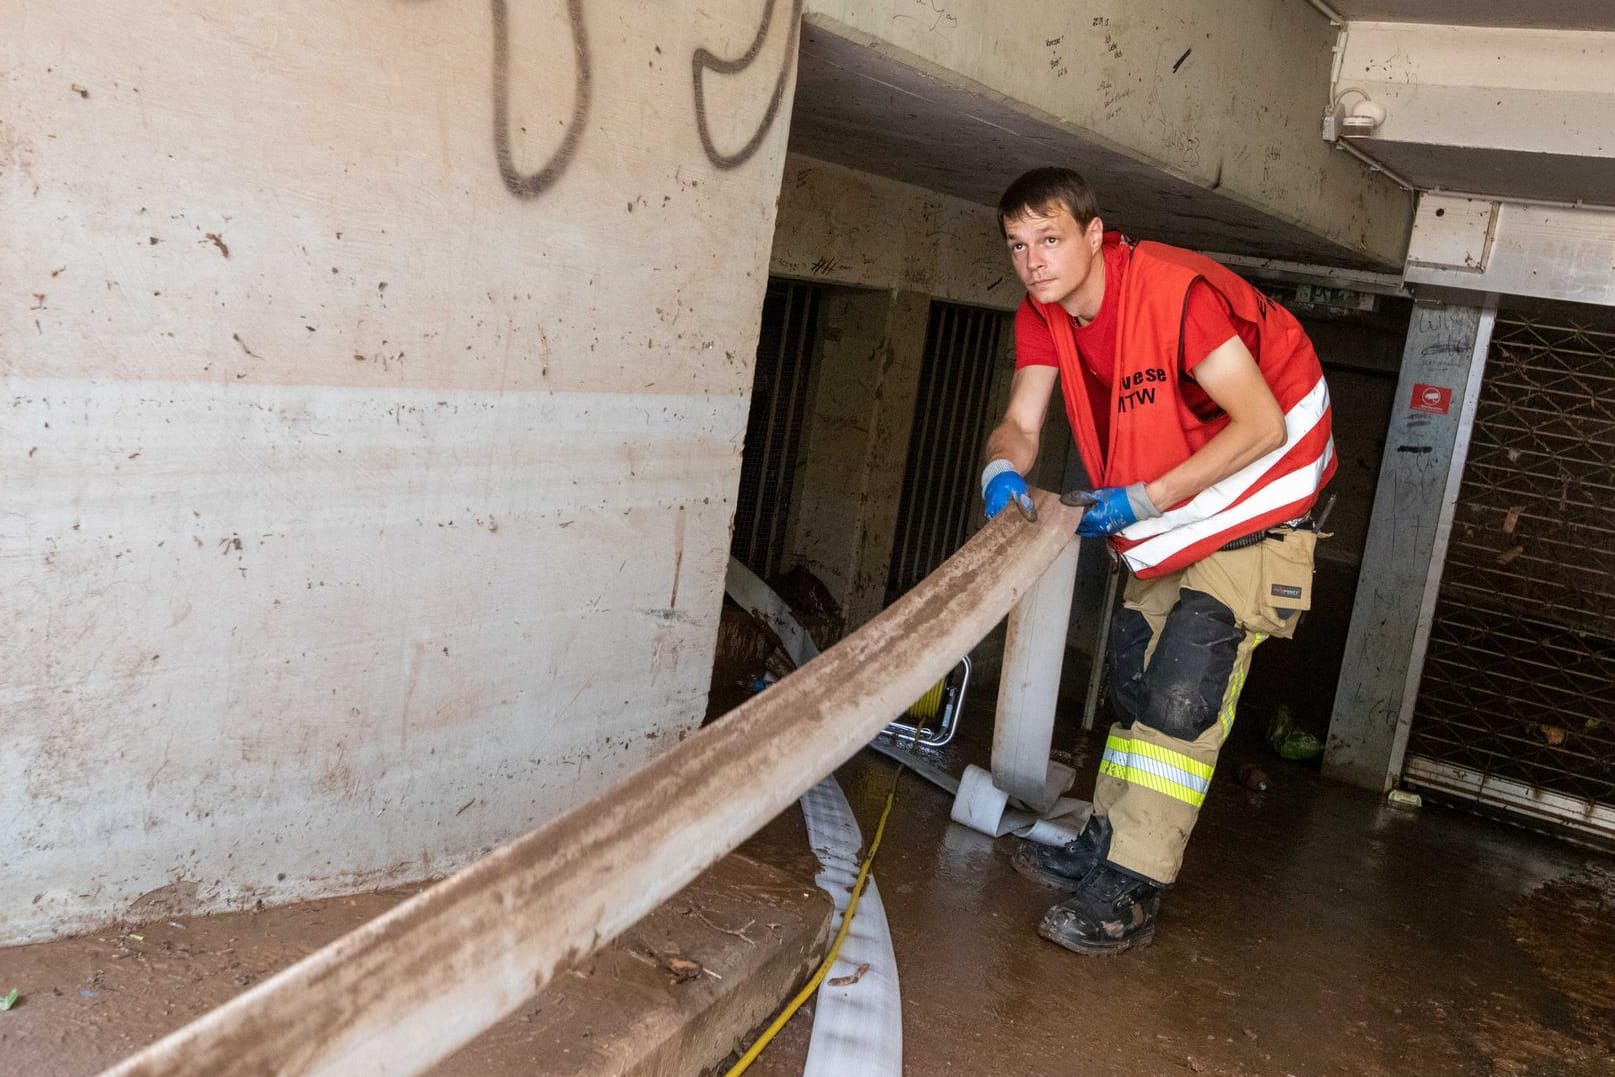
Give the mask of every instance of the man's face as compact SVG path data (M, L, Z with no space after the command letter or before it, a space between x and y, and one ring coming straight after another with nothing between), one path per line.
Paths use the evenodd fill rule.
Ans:
M1097 301L1102 298L1102 278L1093 271L1099 263L1103 232L1103 223L1096 216L1085 229L1077 223L1064 205L1054 207L1048 216L1030 211L1004 220L1007 245L1015 271L1031 296L1042 303L1057 303L1073 314L1090 319L1097 313Z

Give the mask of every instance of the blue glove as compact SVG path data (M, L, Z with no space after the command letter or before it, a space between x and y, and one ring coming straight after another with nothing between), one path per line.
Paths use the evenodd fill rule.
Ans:
M1031 511L1033 503L1024 480L1008 460L996 459L989 462L982 474L982 492L985 503L985 515L990 519L995 517L1013 500L1019 503L1025 511Z
M1084 514L1076 531L1081 536L1110 536L1141 520L1161 516L1160 512L1149 499L1143 483L1136 483L1129 486L1100 488L1092 492L1094 503Z

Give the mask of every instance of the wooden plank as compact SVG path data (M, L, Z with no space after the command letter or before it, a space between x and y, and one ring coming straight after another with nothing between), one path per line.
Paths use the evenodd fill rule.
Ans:
M1005 512L903 599L806 667L689 739L606 794L499 850L107 1071L118 1077L247 1073L352 1075L418 1073L489 1027L568 967L624 931L848 758L942 675L1010 610L1070 543L1081 512L1040 491L1036 525Z

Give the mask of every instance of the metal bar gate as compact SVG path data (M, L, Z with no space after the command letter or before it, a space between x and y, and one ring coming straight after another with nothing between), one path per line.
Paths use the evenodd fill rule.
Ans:
M931 306L887 588L888 604L928 575L964 542L976 503L975 486L992 392L992 376L1005 316L996 311L934 301Z
M1598 308L1554 304L1525 313L1500 311L1494 330L1411 729L1404 777L1409 783L1452 794L1606 841L1615 841L1615 314Z
M787 535L787 523L806 406L822 289L814 284L771 278L765 293L751 403L736 504L731 552L758 576L768 579L779 570Z

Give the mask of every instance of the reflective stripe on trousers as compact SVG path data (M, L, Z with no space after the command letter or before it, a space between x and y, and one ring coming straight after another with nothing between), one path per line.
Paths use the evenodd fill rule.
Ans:
M1100 772L1120 780L1143 786L1154 791L1177 799L1197 809L1202 805L1212 777L1213 768L1175 750L1132 737L1125 730L1119 734L1114 732L1108 737Z

